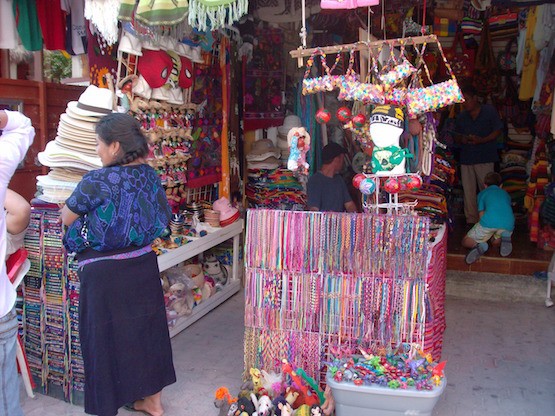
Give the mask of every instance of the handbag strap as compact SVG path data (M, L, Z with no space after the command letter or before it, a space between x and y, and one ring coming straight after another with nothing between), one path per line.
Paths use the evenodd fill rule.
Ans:
M441 57L444 63L444 64L447 69L448 73L452 79L456 81L456 78L448 61L446 58L446 57L440 42L438 40L437 42L437 47L439 51Z
M317 56L322 56L322 54L324 58L323 59L325 63L325 55L323 51L319 48L316 48L309 58L308 57L306 68L304 75L304 79L306 79L310 78L310 74L314 61Z

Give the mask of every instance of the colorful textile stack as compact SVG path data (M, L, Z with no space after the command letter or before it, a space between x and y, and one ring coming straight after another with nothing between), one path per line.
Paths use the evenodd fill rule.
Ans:
M446 251L445 232L434 246L429 244L429 218L411 215L384 215L260 210L248 210L245 249L245 368L255 367L269 371L277 369L280 357L286 357L297 367L303 368L309 376L322 380L326 376L321 372L324 363L330 359L331 350L339 348L346 353L355 353L359 347L398 345L402 342L417 342L437 360L441 354L441 333L445 327L442 309L444 300L445 253L436 253L436 249ZM431 266L433 277L443 281L428 281ZM430 262L430 249L435 260ZM426 287L432 287L432 291L426 292Z
M306 202L306 196L302 186L292 172L284 168L279 168L275 169L248 169L248 180L245 190L249 208L294 209L304 209Z
M532 165L528 184L524 201L524 205L529 213L528 223L530 234L530 241L534 242L538 242L539 228L539 214L541 205L545 199L544 188L549 182L548 170L549 164L545 149L545 142L536 137L531 157Z
M31 268L25 279L24 304L24 331L25 348L33 378L43 393L50 394L59 397L62 393L65 400L74 403L82 402L82 397L77 397L76 393L82 394L84 384L84 374L78 334L78 314L76 302L78 298L79 284L76 272L77 262L67 255L62 243L62 230L59 220L60 214L58 204L48 204L38 200L32 200L31 222L25 237L25 247L28 251Z
M511 197L513 208L516 213L523 211L524 199L526 192L528 176L526 166L531 148L531 143L520 143L509 139L506 144L507 150L503 152L501 157L500 172L503 182L503 189L507 191Z

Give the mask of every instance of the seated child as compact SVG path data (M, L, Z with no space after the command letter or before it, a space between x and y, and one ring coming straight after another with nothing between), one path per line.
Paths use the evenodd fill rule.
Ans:
M465 259L467 264L472 264L483 254L489 249L488 242L491 238L492 245L496 246L500 246L500 255L504 257L511 255L512 247L511 236L514 229L514 224L515 220L511 205L511 199L509 195L505 190L501 189L502 178L497 172L490 172L485 177L484 181L485 189L480 192L477 197L479 215L480 219L468 232L462 242L463 247L471 249Z

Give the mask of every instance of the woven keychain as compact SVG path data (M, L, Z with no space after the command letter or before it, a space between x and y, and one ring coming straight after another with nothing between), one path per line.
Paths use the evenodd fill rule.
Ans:
M332 72L336 67L341 58L341 51L337 54L333 67L329 68L326 62L326 54L321 49L317 48L308 60L302 84L302 95L312 94L320 92L328 92L336 88L338 81L336 78L341 77L338 75L331 75ZM321 63L325 76L310 78L311 69L317 56L320 56Z
M407 110L410 118L414 118L418 115L437 110L452 104L464 102L464 100L456 79L449 64L446 59L443 51L439 42L437 42L438 49L445 64L451 79L437 84L433 84L427 87L415 87L413 82L413 87L408 89L406 101ZM419 61L418 70L413 77L413 81L423 83L419 78L419 74L423 68L429 80L432 83L428 68L423 58L424 51L426 47L426 43L424 43L421 50L417 53Z

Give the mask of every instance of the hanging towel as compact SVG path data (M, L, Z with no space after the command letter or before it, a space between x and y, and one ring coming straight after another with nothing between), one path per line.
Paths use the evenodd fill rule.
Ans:
M188 21L191 26L201 31L210 30L215 30L223 27L227 25L231 25L236 22L244 15L248 13L248 0L190 0L189 5L189 12Z

